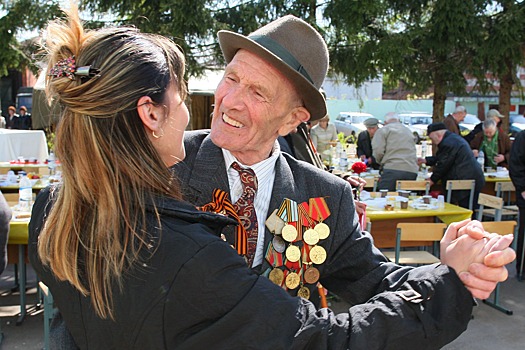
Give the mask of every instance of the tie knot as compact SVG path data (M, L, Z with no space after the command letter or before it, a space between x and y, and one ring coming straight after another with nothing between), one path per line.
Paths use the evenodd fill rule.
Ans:
M254 189L256 192L257 188L257 178L253 170L249 168L242 168L237 162L233 162L232 167L239 173L241 182L244 190L246 187Z

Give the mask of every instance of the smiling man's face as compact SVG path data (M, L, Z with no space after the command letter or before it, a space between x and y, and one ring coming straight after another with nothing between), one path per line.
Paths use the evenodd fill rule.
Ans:
M211 129L212 140L217 146L229 150L238 160L247 165L251 165L268 158L277 137L286 135L294 130L300 122L305 121L309 118L309 114L301 104L293 86L284 75L263 59L245 50L239 50L226 68L225 73L215 92L215 106Z

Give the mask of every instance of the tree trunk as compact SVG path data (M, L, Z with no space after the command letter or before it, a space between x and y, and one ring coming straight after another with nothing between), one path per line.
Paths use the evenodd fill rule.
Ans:
M446 84L440 73L436 72L435 74L434 85L433 109L433 122L439 122L443 121L444 117L445 102L446 98L447 90Z
M507 71L500 79L499 105L499 112L506 117L502 119L502 124L501 126L506 133L509 129L510 102L513 83L513 79L511 70L507 70Z

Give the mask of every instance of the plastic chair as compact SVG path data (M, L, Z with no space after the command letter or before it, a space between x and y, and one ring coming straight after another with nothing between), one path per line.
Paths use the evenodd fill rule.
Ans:
M516 235L515 229L516 231L517 221L488 221L482 222L482 224L485 230L491 233L497 233L501 235L512 234ZM500 283L498 283L493 293L493 299L491 300L486 299L482 301L488 305L508 315L512 315L513 311L506 308L502 306L499 302L499 291Z
M425 195L428 195L430 190L430 182L425 180L424 181L414 180L401 180L396 182L396 189L399 190L421 191L425 191Z
M54 302L53 297L47 286L43 282L39 282L39 285L43 300L44 310L44 350L50 350L50 325L56 311L54 307Z
M502 198L504 202L504 208L503 206L504 212L501 214L504 216L509 215L513 216L517 216L519 210L517 205L511 205L511 193L516 191L514 186L512 182L508 181L506 182L495 182L495 190L496 196Z
M480 192L478 200L479 207L477 216L477 220L482 221L483 216L492 217L494 218L494 221L501 221L502 214L503 208L503 199L499 197L494 196L482 193ZM491 208L486 210L485 207Z
M447 225L444 223L398 223L396 231L396 244L394 252L389 251L383 252L386 257L397 264L408 265L424 265L428 264L439 263L440 259L435 255L425 250L407 250L401 251L401 243L404 241L418 241L433 242L433 251L438 252L439 243L443 236Z
M447 194L446 201L451 204L452 191L457 190L470 190L469 205L468 209L471 210L473 209L473 203L475 188L475 180L448 180L446 183L446 188Z

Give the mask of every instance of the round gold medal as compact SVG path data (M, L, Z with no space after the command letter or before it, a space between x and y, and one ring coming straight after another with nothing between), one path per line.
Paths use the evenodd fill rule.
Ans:
M314 284L315 283L319 280L320 274L318 269L312 266L306 269L303 276L306 283L310 284Z
M309 255L312 262L316 264L322 264L326 260L327 254L324 248L320 246L316 245L310 250L310 254Z
M329 236L330 232L330 228L326 224L322 222L315 225L314 230L318 232L319 236L319 239L325 239Z
M288 242L292 242L297 238L298 232L297 234L297 229L293 226L288 224L284 226L281 233L283 239Z
M303 237L304 243L305 241L308 245L312 245L312 246L318 243L319 241L319 233L313 229L309 229L304 232Z
M279 286L281 286L284 279L284 274L282 270L278 268L274 268L269 274L268 278L275 284Z
M300 278L298 274L294 272L290 272L286 277L285 283L286 287L290 289L294 289L298 287L300 283Z
M286 250L285 254L287 259L291 262L296 262L300 260L301 254L299 247L292 245L290 245Z
M309 299L310 297L310 291L307 287L303 286L298 290L297 295L297 296L301 297L305 299Z
M273 240L272 238L272 243L275 251L279 253L284 253L284 252L286 249L286 244L284 240L279 236L274 236Z

